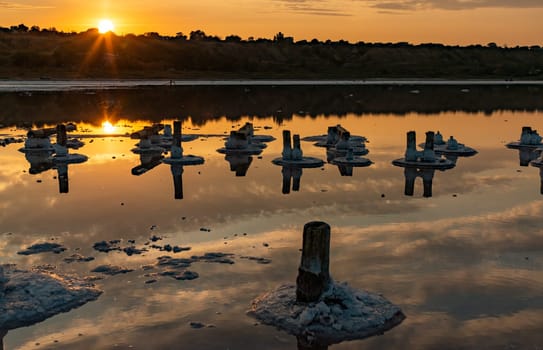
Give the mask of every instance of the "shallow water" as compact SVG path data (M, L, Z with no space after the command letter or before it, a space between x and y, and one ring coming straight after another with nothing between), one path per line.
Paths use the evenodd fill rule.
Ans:
M88 155L88 162L68 166L69 192L60 194L57 169L31 175L25 155L18 150L23 144L11 144L0 149L0 261L26 267L53 263L60 272L88 275L94 267L107 263L130 267L136 271L96 281L105 293L96 301L32 326L9 331L4 340L5 349L109 349L114 348L159 349L181 348L194 349L296 349L296 338L260 323L244 314L254 298L280 284L295 281L300 255L302 226L308 221L323 220L332 226L331 273L335 280L348 282L354 287L380 293L402 308L408 318L399 326L381 336L333 345L332 349L374 349L397 348L420 349L543 349L543 271L543 230L539 220L543 212L540 172L538 168L519 166L519 151L507 149L504 144L518 139L523 125L540 128L542 111L493 111L489 114L445 110L439 113L419 113L415 110L402 114L370 113L305 117L302 113L279 119L275 116L198 119L185 118L182 131L188 134L213 135L182 144L185 153L205 157L204 165L183 167L183 199L175 199L171 167L163 163L136 177L131 170L142 162L131 150L136 142L126 137L85 137L85 147L70 152ZM299 190L284 194L281 168L270 162L281 154L281 131L287 129L304 136L323 134L328 126L341 124L353 134L366 136L373 166L353 169L353 176L341 176L337 166L326 164L321 168L303 170ZM454 169L434 173L431 197L423 197L422 180L417 178L413 197L404 195L404 169L393 166L390 161L403 156L406 131L416 130L419 143L427 130L440 130L445 137L451 135L480 153L470 158L459 158ZM221 136L242 125L250 120L259 128L254 133L274 135L277 140L268 144L261 157L253 156L245 176L237 176L224 156L215 151L225 143ZM196 262L189 268L201 277L190 281L179 281L166 277L155 277L158 282L146 284L148 274L161 269L143 270L141 266L154 264L158 256L187 257L208 252L232 253L235 264ZM157 243L192 247L190 251L174 254L151 249L143 254L128 256L122 252L99 253L91 248L96 241L119 239L124 247L132 238L140 249L152 234L165 238ZM92 120L74 116L79 135L123 134L149 123L143 118L115 119L112 127L100 125L107 118L99 114ZM61 254L17 255L26 247L45 240L64 244L69 249ZM304 155L326 159L325 150L303 141ZM74 253L96 257L95 261L66 263L62 259ZM0 129L0 135L25 135L13 122ZM272 259L270 265L240 258L250 256ZM214 327L193 329L189 322L200 322ZM172 123L162 115L149 115L148 119ZM25 105L8 106L24 115ZM29 114L26 124L37 117Z

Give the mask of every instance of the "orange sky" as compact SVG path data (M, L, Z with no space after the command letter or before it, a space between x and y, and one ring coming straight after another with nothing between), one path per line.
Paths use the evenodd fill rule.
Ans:
M373 42L392 42L407 41L412 43L433 42L463 45L467 44L495 42L499 45L543 45L541 17L543 19L543 1L539 0L234 0L224 1L212 0L186 1L170 0L153 1L137 0L97 0L92 2L75 0L9 0L0 2L0 26L8 26L21 23L43 27L53 27L65 31L82 31L95 26L101 18L110 18L115 24L117 34L140 33L155 31L165 35L173 35L178 32L188 33L199 28L209 35L227 36L234 33L245 39L249 36L271 38L279 31L298 40L305 39L362 41Z

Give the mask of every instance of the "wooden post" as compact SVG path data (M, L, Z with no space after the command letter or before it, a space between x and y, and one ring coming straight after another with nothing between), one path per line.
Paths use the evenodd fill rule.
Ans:
M163 128L164 130L164 125L162 124L154 124L151 126L146 126L141 130L136 131L131 134L131 139L140 139L149 138L150 136L158 134Z
M182 141L181 126L181 122L179 121L174 121L173 128L173 134L171 150L171 158L176 159L181 159L183 156L183 150L181 145Z
M303 156L303 153L301 149L300 138L301 137L297 134L294 134L293 137L293 143L292 156L292 160L302 160Z
M65 147L66 147L67 141L67 135L66 126L63 124L58 124L57 127L57 144L62 146Z
M173 126L173 143L172 145L177 147L181 147L182 134L181 129L181 121L174 121Z
M283 130L283 144L282 159L285 160L291 160L292 158L291 134L289 130Z
M431 162L435 160L434 145L434 133L433 131L430 131L426 132L426 137L424 149L423 154L423 160L426 161Z
M405 156L405 160L408 161L415 161L417 160L416 141L416 135L415 131L410 131L408 132L407 133L407 142Z
M56 133L58 129L56 126L55 128L45 128L33 130L28 131L27 136L29 138L46 138ZM65 127L66 127L66 131L74 131L76 130L76 126L72 123L68 123Z
M313 302L318 301L321 296L328 288L330 283L329 266L330 232L330 227L327 223L314 221L304 224L303 237L303 246L301 262L298 270L296 294L296 298L298 302Z

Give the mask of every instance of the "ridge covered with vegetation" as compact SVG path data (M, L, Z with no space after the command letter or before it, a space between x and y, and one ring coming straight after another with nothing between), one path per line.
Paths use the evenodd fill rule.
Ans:
M30 28L22 24L11 28L0 27L0 79L63 78L147 78L183 79L244 78L361 79L384 78L448 78L459 79L472 78L495 79L543 79L543 48L539 46L500 47L493 43L483 45L453 46L431 43L414 45L409 43L371 43L361 42L305 40L297 41L279 32L273 39L251 38L244 40L235 34L222 39L215 36L209 36L200 30L193 31L189 35L163 36L155 32L138 35L129 34L121 36L112 33L100 34L95 28L79 33L66 33L51 29Z

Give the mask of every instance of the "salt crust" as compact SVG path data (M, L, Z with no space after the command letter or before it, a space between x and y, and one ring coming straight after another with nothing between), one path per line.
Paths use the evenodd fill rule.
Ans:
M310 303L302 303L296 302L296 286L292 284L281 285L276 289L253 300L249 314L265 324L272 325L291 334L303 339L305 343L332 344L347 340L359 339L382 333L401 323L405 318L400 308L379 295L353 289L345 283L339 283L331 282L329 290L322 295L318 302Z
M4 265L0 267L5 273L4 283L0 282L0 329L7 330L31 325L63 312L79 307L90 301L97 299L102 292L91 283L78 277L66 275L62 276L43 269L34 269L30 271L16 269L14 265Z

